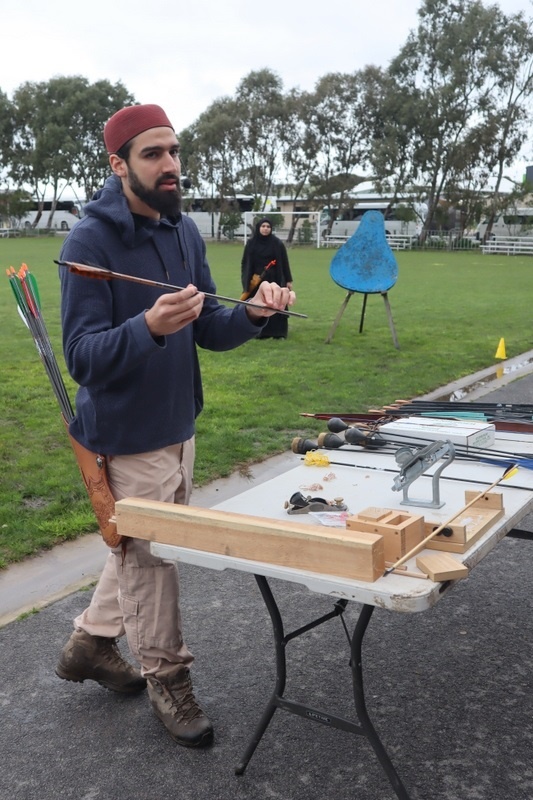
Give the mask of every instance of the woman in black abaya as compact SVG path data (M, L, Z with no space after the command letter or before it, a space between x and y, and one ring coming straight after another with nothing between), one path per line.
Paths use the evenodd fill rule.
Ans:
M249 239L245 247L241 264L241 275L242 285L245 292L252 290L249 296L253 297L260 283L264 280L274 282L283 287L287 287L292 291L292 278L286 249L284 243L272 233L271 222L266 218L262 218L256 225L253 237ZM275 314L269 318L268 322L257 338L287 338L288 332L288 318L280 314Z

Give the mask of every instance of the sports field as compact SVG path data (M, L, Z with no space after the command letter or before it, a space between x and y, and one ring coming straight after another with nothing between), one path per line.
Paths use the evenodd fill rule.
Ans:
M363 332L358 331L363 297L354 294L330 345L324 342L347 293L332 282L328 266L335 251L297 248L289 251L298 303L295 309L308 315L308 319L290 319L288 340L256 340L227 353L199 352L204 377L205 409L198 421L196 481L200 485L288 449L294 436L314 436L324 425L298 416L300 412L359 411L400 398L415 397L494 363L499 339L504 337L508 359L532 348L533 257L484 256L474 252L398 252L399 278L389 296L400 349L395 349L381 296L369 296ZM31 337L22 324L6 277L0 292L0 434L0 567L45 547L95 529L94 518L59 416L59 411ZM0 263L5 269L27 263L38 282L45 320L61 367L58 277L53 260L59 256L60 237L34 239L0 239ZM208 257L220 293L239 297L241 245L225 243L208 245ZM72 399L76 388L64 374Z

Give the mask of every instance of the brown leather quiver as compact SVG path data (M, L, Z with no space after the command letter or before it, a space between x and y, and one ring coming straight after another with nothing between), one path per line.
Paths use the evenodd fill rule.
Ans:
M64 420L69 438L77 460L79 468L103 538L106 544L113 548L118 546L123 541L124 537L118 534L114 519L115 509L115 500L111 492L108 481L106 457L95 453L88 450L70 435L66 421Z

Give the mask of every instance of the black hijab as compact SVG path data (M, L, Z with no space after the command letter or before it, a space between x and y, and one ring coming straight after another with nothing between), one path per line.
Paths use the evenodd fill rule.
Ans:
M279 250L277 237L272 234L272 222L267 218L261 218L256 224L252 241L251 247L254 257L262 260L265 259L265 266L270 260L279 258ZM265 236L260 232L260 228L266 222L271 229L269 234Z

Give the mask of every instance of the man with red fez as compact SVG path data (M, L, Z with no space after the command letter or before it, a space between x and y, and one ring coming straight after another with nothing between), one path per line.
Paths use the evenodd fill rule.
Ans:
M76 414L69 431L73 437L92 452L106 455L110 487L116 500L132 495L166 502L187 503L191 494L194 457L195 420L204 403L196 347L220 351L231 349L258 335L270 316L294 302L294 292L267 281L261 284L253 302L266 308L239 306L228 309L203 293L217 293L206 258L206 247L194 223L181 213L179 142L165 111L157 105L135 105L116 112L103 128L112 173L65 241L60 258L185 287L174 293L132 282L91 280L60 269L64 352L69 372L79 386L76 398ZM56 672L63 679L79 682L91 679L114 691L133 694L146 688L154 711L177 743L194 748L213 742L213 726L195 699L190 674L193 657L182 637L176 564L151 556L149 541L128 538L111 550L89 606L74 620L74 630L60 657ZM124 635L141 671L124 661L115 641Z

